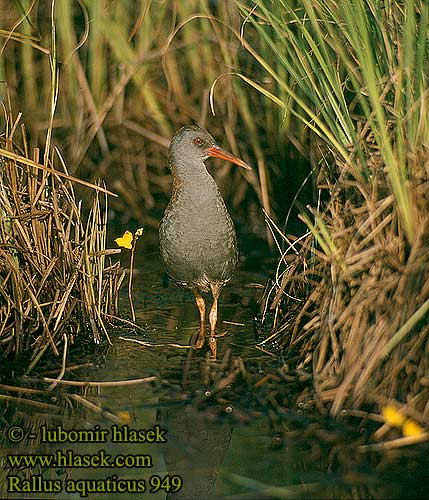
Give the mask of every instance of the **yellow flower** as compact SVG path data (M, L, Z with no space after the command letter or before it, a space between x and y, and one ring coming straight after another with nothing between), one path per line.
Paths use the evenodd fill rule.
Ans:
M416 436L424 434L424 430L418 423L411 419L407 419L403 424L402 428L402 432L404 436Z
M138 229L137 229L135 233L136 240L139 237L143 234L144 228L142 227Z
M406 417L398 410L393 406L392 405L388 405L382 409L382 414L386 422L387 423L392 426L401 427L406 419Z
M117 416L119 417L122 422L122 423L127 424L131 423L131 416L129 412L125 411L119 411L121 412L117 412Z
M117 244L118 246L130 249L132 248L133 236L133 235L130 231L126 230L122 237L117 238L114 240Z

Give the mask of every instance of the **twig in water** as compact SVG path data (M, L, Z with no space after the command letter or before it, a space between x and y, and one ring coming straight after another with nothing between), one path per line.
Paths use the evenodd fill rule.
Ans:
M132 385L152 382L159 379L157 376L148 376L150 377L143 378L126 380L118 381L83 381L61 380L44 377L40 380L43 382L52 382L56 381L60 385L74 386L81 387L95 387L99 386L108 387L119 386Z
M97 405L91 402L79 395L74 394L69 397L80 403L87 408L104 417L116 423L123 424L123 420L112 413L101 408Z
M362 445L358 447L359 452L378 451L383 450L383 451L402 447L424 442L429 440L429 434L427 431L426 433L417 435L403 437L395 439L388 441L366 445Z

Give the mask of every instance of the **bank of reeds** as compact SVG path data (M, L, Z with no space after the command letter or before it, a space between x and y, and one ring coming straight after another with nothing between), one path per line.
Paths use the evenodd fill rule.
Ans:
M122 276L119 262L109 265L109 255L118 252L106 250L107 210L107 189L97 185L86 187L94 191L92 207L84 218L82 202L75 198L74 184L83 182L70 176L57 149L47 156L46 165L39 159L39 149L29 153L24 126L19 124L20 116L13 120L11 114L4 112L3 121L5 131L0 138L0 346L1 374L6 379L14 374L31 372L44 355L55 355L65 369L68 350L74 342L93 338L96 343L109 338L105 327L106 315L115 315L117 308L117 294Z
M363 0L344 2L302 0L295 8L289 3L256 0L254 10L242 5L243 12L247 12L249 26L265 41L268 57L247 44L248 50L277 84L271 92L242 75L245 80L287 112L289 104L279 95L284 92L296 105L294 110L305 125L310 139L309 150L317 183L319 205L307 206L301 216L309 228L309 235L301 241L291 242L280 231L276 231L283 252L276 281L268 303L276 313L274 334L269 338L297 351L301 367L313 372L317 402L334 414L346 409L393 402L426 425L429 414L428 396L429 302L429 204L428 115L429 8L426 2Z

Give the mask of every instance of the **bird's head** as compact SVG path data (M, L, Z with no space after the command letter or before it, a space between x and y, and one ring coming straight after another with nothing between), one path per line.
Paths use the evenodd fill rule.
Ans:
M171 141L169 151L170 160L173 165L194 165L205 161L210 157L214 157L223 159L229 161L242 167L251 170L251 167L239 158L218 146L213 138L207 131L196 125L192 125L183 127L176 133Z

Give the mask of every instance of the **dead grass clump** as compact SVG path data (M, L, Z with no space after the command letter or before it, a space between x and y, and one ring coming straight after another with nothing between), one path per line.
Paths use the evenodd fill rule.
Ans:
M83 220L81 203L76 200L72 183L62 164L62 171L55 170L62 161L59 155L45 167L39 164L38 149L30 159L23 136L23 153L18 152L12 141L14 128L10 126L12 120L6 115L6 134L0 138L0 359L4 367L8 360L13 367L22 354L26 355L25 367L21 361L20 370L30 372L45 353L52 353L56 356L62 355L65 363L67 348L76 338L92 331L93 340L98 343L103 335L108 338L104 322L104 313L115 314L117 306L117 293L121 280L119 263L107 267L106 256L118 250L109 251L105 249L107 217L107 190L96 185L92 208L85 225ZM7 376L6 369L1 374Z
M300 353L300 366L313 370L315 390L319 401L335 415L345 408L356 408L375 403L382 406L395 401L405 414L425 424L428 417L429 324L427 317L429 306L429 187L427 176L427 149L423 144L411 160L413 204L413 218L417 232L410 243L403 229L397 204L391 193L387 171L370 137L364 137L371 170L366 182L357 182L345 164L341 166L341 176L333 186L325 176L322 183L329 188L331 196L323 212L312 212L318 230L302 239L300 250L296 255L290 248L283 255L282 271L267 302L278 319L272 334L264 343L275 341L288 348L296 348ZM297 282L301 284L301 295L297 295Z
M322 400L332 403L331 411L335 414L345 406L359 406L368 401L376 401L384 405L387 400L397 399L412 406L427 416L427 385L424 377L428 370L428 323L425 318L429 303L429 256L427 248L429 234L428 201L428 183L414 180L414 220L419 221L413 242L408 242L398 220L398 211L392 195L386 194L388 182L381 168L361 197L354 194L352 183L345 182L329 204L323 220L337 244L337 255L332 255L325 263L325 277L320 286L323 291L319 316L320 342L314 354L316 388ZM340 197L348 197L349 203L340 203ZM415 164L416 171L421 169Z

